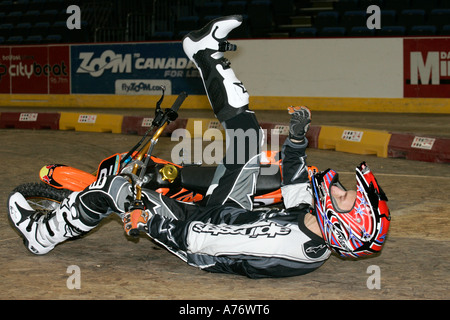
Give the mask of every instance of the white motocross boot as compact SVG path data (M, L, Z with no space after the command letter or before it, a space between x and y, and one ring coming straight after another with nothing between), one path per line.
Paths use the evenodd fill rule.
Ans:
M78 218L78 212L74 206L75 200L79 192L74 192L60 204L60 206L52 212L46 215L33 210L21 193L16 193L12 194L9 199L9 218L13 225L21 233L25 245L29 251L37 255L42 255L47 253L53 249L56 245L70 238L82 235L94 227L85 224Z
M8 201L9 214L9 218L13 225L23 237L24 243L28 250L35 254L40 255L46 254L50 251L58 244L68 239L76 237L84 234L96 227L102 220L113 212L122 217L124 213L124 207L132 193L128 181L124 178L120 176L110 176L94 183L81 192L73 192L67 198L62 201L58 208L46 215L35 211L28 203L22 194L17 192L11 195Z
M234 29L240 26L242 22L242 16L238 15L232 15L213 20L200 30L193 31L189 33L182 40L184 52L194 62L200 72L207 95L214 112L219 121L223 122L239 114L248 110L249 99L249 95L243 84L236 76L230 66L230 62L224 57L224 51L235 51L237 46L230 44L227 40L228 34Z
M242 16L238 15L232 15L230 16L222 17L211 21L204 27L202 29L191 32L184 37L182 41L184 50L189 59L195 62L193 58L196 53L201 50L208 49L221 52L228 51L234 51L236 47L228 43L227 38L229 33L234 29L241 25L243 20Z

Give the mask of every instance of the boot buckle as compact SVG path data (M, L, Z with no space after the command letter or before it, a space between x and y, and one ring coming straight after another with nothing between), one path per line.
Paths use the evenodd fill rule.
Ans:
M229 43L228 41L224 41L219 43L219 51L223 52L230 51L236 51L237 47L237 45Z

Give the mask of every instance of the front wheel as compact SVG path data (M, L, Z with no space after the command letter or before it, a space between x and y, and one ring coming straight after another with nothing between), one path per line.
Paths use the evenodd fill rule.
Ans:
M43 214L46 214L55 210L64 199L70 195L72 191L65 189L57 189L43 183L26 183L16 187L13 191L13 193L18 192L22 194L33 209Z

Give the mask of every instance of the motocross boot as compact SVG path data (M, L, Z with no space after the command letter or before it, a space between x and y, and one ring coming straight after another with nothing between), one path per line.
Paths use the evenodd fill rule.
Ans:
M74 237L82 235L92 229L93 227L85 224L80 218L77 210L74 205L78 196L78 192L72 194L62 202L58 208L47 214L43 214L32 209L25 198L20 193L16 193L10 196L9 201L9 219L22 236L25 245L30 252L39 255L45 254L52 250L57 244Z
M86 233L97 226L103 218L107 216L112 212L117 212L119 215L124 213L124 207L127 197L132 193L129 189L129 184L123 177L109 177L94 183L81 192L74 192L67 198L62 201L58 208L51 212L45 215L32 209L21 193L15 193L11 195L8 202L9 208L9 218L13 225L23 237L24 243L28 250L34 254L41 255L45 254L52 250L56 245L68 239L80 236Z
M182 40L184 52L195 64L200 72L207 95L214 112L219 121L223 122L239 114L248 110L249 98L249 94L241 81L236 76L230 66L230 62L224 57L224 51L235 51L237 46L230 44L227 40L228 34L234 29L241 25L243 18L239 15L232 15L213 20L200 30L190 32Z
M228 43L227 38L229 33L234 29L241 25L243 18L239 15L233 15L231 16L222 17L211 21L205 26L202 29L191 32L184 37L182 41L184 50L189 59L195 61L193 60L194 56L199 50L210 49L215 52L220 51L222 52L230 50L235 50L235 46ZM220 55L223 56L223 53Z

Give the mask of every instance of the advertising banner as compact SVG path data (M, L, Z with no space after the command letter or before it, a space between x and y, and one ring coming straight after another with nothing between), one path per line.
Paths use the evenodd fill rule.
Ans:
M8 47L0 47L0 94L9 94L10 92L10 75L8 71L11 62L10 62L12 58L10 54L10 48Z
M11 47L11 57L15 59L10 63L9 71L11 79L11 93L16 94L44 94L48 93L48 80L43 75L43 65L46 65L48 61L48 54L47 47L19 47Z
M404 97L431 98L450 98L450 38L407 38L403 40L404 42Z
M48 46L48 68L46 72L44 65L43 73L47 72L48 76L49 85L49 94L71 94L70 87L71 87L70 80L70 46Z
M70 94L70 71L69 46L15 46L13 47L4 47L0 48L0 93L21 94Z
M71 77L73 94L109 94L132 95L161 95L159 86L165 85L167 95L176 95L185 90L189 94L205 94L199 72L191 61L186 57L180 43L138 43L134 44L109 44L71 45L72 72Z

